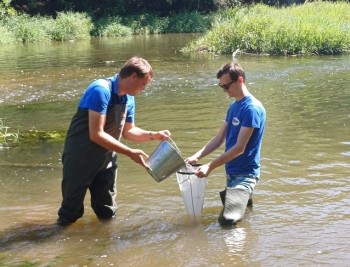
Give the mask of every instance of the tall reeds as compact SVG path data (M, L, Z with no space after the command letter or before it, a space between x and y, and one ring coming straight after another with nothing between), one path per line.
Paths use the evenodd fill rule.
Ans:
M97 36L110 37L130 35L144 35L153 34L176 33L193 33L204 32L210 29L211 25L211 17L203 15L197 12L183 12L170 17L162 17L151 14L134 15L121 18L121 17L104 18L99 20L95 23L95 28L92 33L93 35Z
M62 12L57 14L57 18L43 17L37 16L33 17L23 14L17 14L0 16L0 45L19 42L23 43L48 41L52 40L57 41L88 39L92 36L103 37L111 37L133 35L164 34L165 33L194 33L207 31L211 26L211 16L203 15L197 12L185 12L169 17L161 17L154 14L144 14L121 17L108 17L93 21L91 17L84 13Z
M92 19L87 15L83 13L78 13L66 12L64 13L59 13L55 19L47 17L31 16L25 14L6 16L0 16L0 45L18 42L28 43L31 42L40 42L53 40L60 41L71 40L86 39L90 39L90 32L93 27Z
M257 5L248 7L231 9L218 14L214 20L213 28L202 37L193 42L183 49L184 52L193 51L207 51L217 53L231 53L237 49L244 53L285 55L308 54L337 54L350 52L350 4L343 2L334 3L328 2L313 2L307 4L282 8L276 8L263 5Z

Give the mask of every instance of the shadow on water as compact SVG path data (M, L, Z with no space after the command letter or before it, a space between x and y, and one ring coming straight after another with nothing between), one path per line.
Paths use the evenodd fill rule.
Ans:
M51 238L56 236L61 233L64 228L59 226L55 223L49 224L42 224L24 223L20 225L12 228L2 230L0 237L0 251L10 250L15 248L18 249L29 244L40 244L47 241Z

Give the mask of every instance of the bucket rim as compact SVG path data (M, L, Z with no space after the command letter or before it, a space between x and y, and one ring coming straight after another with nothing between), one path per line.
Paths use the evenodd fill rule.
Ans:
M163 180L173 174L180 169L185 167L186 164L182 156L180 151L175 144L173 140L170 140L174 143L172 144L167 140L162 140L158 145L151 155L146 161L146 162L150 168L146 171L158 182ZM171 161L168 160L171 159Z
M182 171L180 170L176 172L180 174L185 174L189 175L194 174L194 172L189 170L186 168L187 171ZM203 164L190 164L190 166L197 167L201 166Z

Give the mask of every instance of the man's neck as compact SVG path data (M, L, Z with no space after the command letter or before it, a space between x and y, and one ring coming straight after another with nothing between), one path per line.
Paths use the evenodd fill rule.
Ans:
M250 95L250 94L246 86L243 84L241 88L241 89L237 95L238 96L235 96L236 101L238 101L249 95Z

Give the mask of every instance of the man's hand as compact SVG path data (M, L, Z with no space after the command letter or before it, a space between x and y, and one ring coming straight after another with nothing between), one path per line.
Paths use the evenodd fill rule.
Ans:
M144 157L148 158L149 156L143 151L139 149L132 149L129 155L128 156L135 162L141 165L145 168L147 169L151 168L146 164Z
M197 156L193 155L192 156L185 159L185 162L190 164L193 165L197 163L199 159L198 158Z
M202 165L196 169L195 175L200 178L207 177L208 177L211 171L210 168L209 164L204 164Z
M152 134L154 139L157 140L168 140L171 136L171 134L169 130L162 130L157 132L156 132Z

